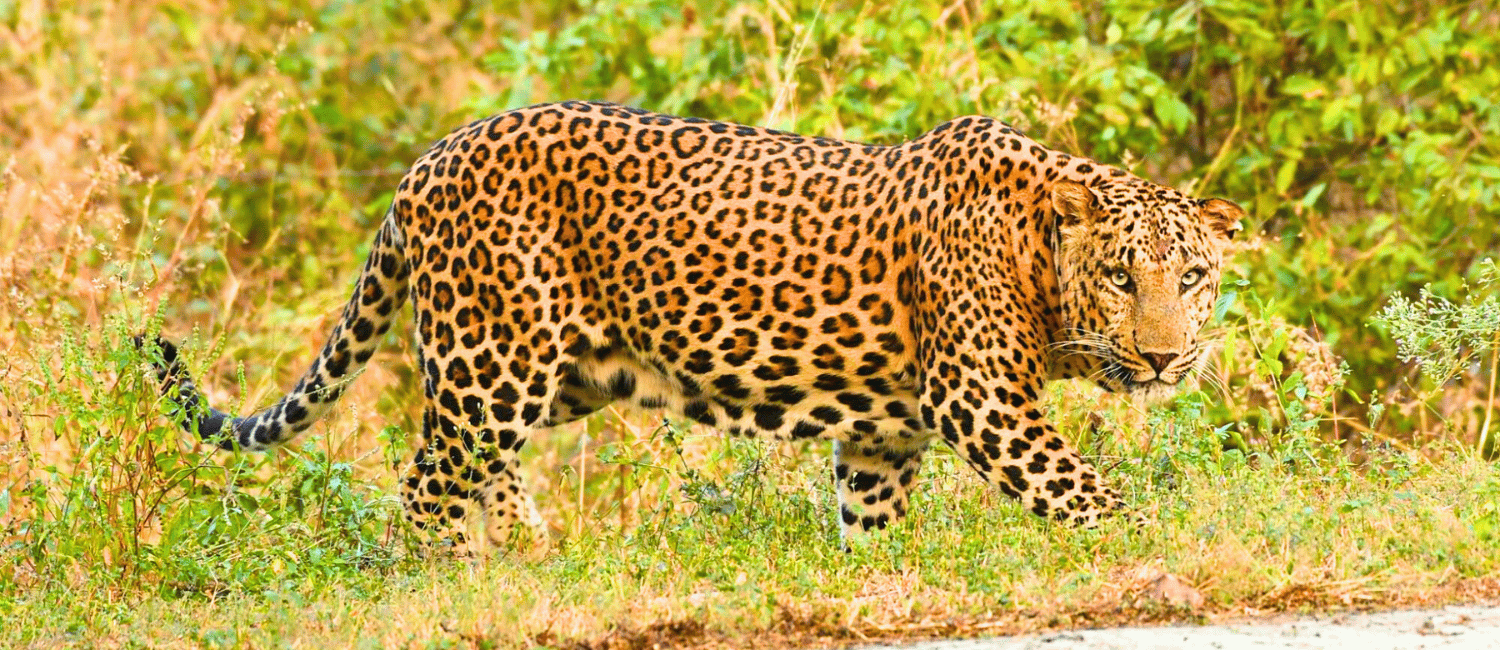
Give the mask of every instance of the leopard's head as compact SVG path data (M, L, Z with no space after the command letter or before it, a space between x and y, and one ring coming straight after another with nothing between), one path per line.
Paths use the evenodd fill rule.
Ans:
M1062 180L1051 184L1050 197L1058 222L1057 262L1065 330L1055 336L1058 354L1081 354L1089 358L1093 380L1103 388L1155 400L1170 396L1181 382L1205 366L1214 346L1200 332L1213 313L1219 292L1223 252L1239 228L1244 210L1226 199L1192 199L1175 190L1132 178L1087 185Z

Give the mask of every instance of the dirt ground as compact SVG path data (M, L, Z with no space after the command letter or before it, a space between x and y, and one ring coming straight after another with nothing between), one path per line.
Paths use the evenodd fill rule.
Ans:
M1138 649L1167 650L1211 648L1223 650L1340 649L1374 650L1449 649L1500 649L1500 607L1452 606L1436 609L1344 614L1303 618L1272 622L1260 621L1199 626L1143 627L1074 631L994 639L925 642L909 644L866 646L858 650L1113 650Z

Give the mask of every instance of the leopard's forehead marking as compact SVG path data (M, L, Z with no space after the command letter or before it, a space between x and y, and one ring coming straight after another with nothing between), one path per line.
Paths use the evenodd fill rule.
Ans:
M1118 181L1108 181L1095 188L1109 220L1110 230L1117 234L1115 247L1129 264L1165 265L1191 256L1193 249L1203 243L1202 233L1191 227L1196 221L1196 201L1176 190L1132 178Z

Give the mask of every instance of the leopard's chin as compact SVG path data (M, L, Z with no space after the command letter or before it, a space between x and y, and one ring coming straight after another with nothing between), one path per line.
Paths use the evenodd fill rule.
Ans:
M1128 382L1125 392L1134 399L1150 405L1158 404L1166 401L1176 395L1182 382L1169 382L1158 379L1142 382Z

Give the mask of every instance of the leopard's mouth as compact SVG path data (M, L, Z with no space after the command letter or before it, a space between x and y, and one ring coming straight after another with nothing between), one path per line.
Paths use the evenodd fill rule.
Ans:
M1152 370L1135 367L1142 364L1128 364L1118 357L1113 357L1105 361L1096 375L1096 383L1109 392L1122 393L1152 402L1161 401L1175 394L1185 382L1189 374L1186 370L1157 373Z
M1125 393L1134 398L1142 399L1149 403L1155 403L1163 401L1175 395L1184 381L1185 375L1172 382L1160 379L1155 379L1143 382L1132 381L1127 384Z

